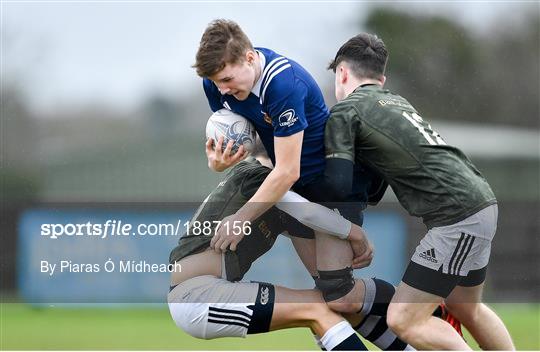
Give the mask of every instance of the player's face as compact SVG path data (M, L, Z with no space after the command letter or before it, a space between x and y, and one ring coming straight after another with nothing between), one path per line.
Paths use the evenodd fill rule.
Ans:
M219 72L209 78L215 83L222 95L223 94L233 95L238 100L242 101L247 99L255 83L255 79L256 73L253 64L244 59L241 63L233 64L228 64Z

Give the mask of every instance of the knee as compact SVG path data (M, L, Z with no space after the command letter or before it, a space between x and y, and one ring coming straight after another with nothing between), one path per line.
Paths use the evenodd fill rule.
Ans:
M405 308L402 304L395 303L391 303L388 308L387 315L386 319L387 325L392 331L402 339L406 341L413 330L414 332L412 321L406 312L407 312Z
M317 331L319 326L326 326L329 324L333 324L337 321L343 319L325 303L320 303L313 303L309 304L302 311L302 317L297 321L301 321L300 325L310 328L313 331Z
M341 298L333 301L327 302L328 307L333 311L336 312L346 314L354 314L358 312L360 310L359 303L348 299L347 297L343 297Z
M315 279L316 288L321 291L323 297L326 302L334 302L343 301L343 297L347 296L354 288L356 283L353 274L352 267L347 267L339 270L325 271L319 270L319 277Z
M329 308L334 312L352 314L356 313L361 309L363 298L362 288L364 284L354 279L351 267L343 269L330 272L319 271L320 276L316 281L316 286L321 292Z

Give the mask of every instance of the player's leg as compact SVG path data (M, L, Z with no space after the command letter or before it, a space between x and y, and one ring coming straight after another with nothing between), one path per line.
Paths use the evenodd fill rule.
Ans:
M315 279L318 277L317 269L316 256L316 252L315 239L311 238L299 238L301 237L290 236L291 241L293 245L298 256L304 265L310 276Z
M316 290L293 290L282 287L275 287L275 299L274 310L270 326L270 330L275 330L302 326L309 327L315 336L317 341L327 350L351 350L366 349L349 323L341 316L329 309L321 296L320 292Z
M323 291L324 299L331 309L342 314L353 324L354 328L365 338L383 350L397 350L412 349L408 345L398 338L393 331L388 328L386 321L386 313L388 305L395 291L394 285L379 279L354 279L350 265L353 254L350 244L346 241L316 232L317 264L320 276L317 280L317 288Z
M392 329L402 338L417 348L452 349L463 349L467 347L462 338L447 324L441 324L441 320L435 320L430 317L433 308L450 295L454 288L463 282L468 283L477 278L472 277L476 271L486 267L489 260L491 241L495 233L496 228L497 210L496 205L492 205L455 224L432 228L421 241L414 254L389 308L388 317L388 322ZM483 282L485 277L481 277L479 283Z
M449 311L462 321L482 349L495 350L513 350L514 346L509 333L501 319L487 306L481 303L484 284L491 251L491 241L495 233L498 209L495 204L482 210L476 214L478 223L482 226L483 230L471 246L471 251L475 254L471 259L462 261L463 268L469 269L467 273L460 273L460 268L457 268L457 272L466 276L460 279L458 286L453 290L446 300Z
M374 278L370 279L354 280L358 288L347 297L353 299L358 303L354 308L357 309L351 314L342 314L360 335L377 346L382 350L398 350L413 349L397 337L386 325L386 314L388 305L395 291L395 287L386 281ZM315 240L295 237L290 237L299 256L312 276L317 276L316 263L316 259ZM335 308L344 308L342 303L334 302L329 305ZM319 302L323 302L321 294Z
M462 286L457 286L452 292L446 300L446 305L450 312L459 319L471 334L481 348L485 350L516 350L509 333L501 319L486 305L481 302L482 293L484 284L482 283L478 285L470 287Z
M248 334L254 334L294 327L308 327L321 338L322 345L328 350L365 350L365 347L348 322L328 308L316 290L292 290L263 283L233 283L208 275L189 279L174 287L168 295L169 308L176 325L192 336L203 339L210 339L224 337L244 337Z
M316 286L322 292L324 299L332 310L342 313L355 313L361 310L363 298L363 289L361 285L357 285L353 276L352 264L353 252L349 242L320 232L316 232L316 248L318 277L316 280Z
M398 287L388 309L387 322L391 329L402 339L418 349L455 350L466 350L471 349L456 331L446 322L432 316L434 310L442 303L459 281L459 277L442 271L442 267L448 267L452 252L459 252L464 243L457 243L454 232L449 229L445 232L439 229L431 229L421 241L414 254L406 270L402 281Z
M453 267L456 257L451 254L460 253L460 258L466 258L465 252L462 253L461 248L466 248L463 241L459 241L451 229L431 229L422 240L416 250L404 275L403 280L397 288L388 309L387 322L389 327L402 339L418 349L453 350L469 350L469 347L455 329L447 322L432 316L434 311L444 300L459 282L460 276L448 274L448 267Z
M402 339L418 349L425 350L429 349L442 350L470 350L470 348L452 326L446 322L432 315L434 311L443 301L443 297L419 290L402 282L398 287L388 309L387 322L388 326Z
M386 320L388 306L395 292L395 287L391 284L381 279L374 278L370 279L365 279L357 280L357 285L360 285L364 290L361 310L354 314L344 314L345 317L359 334L382 350L412 350L413 348L405 342L397 337L397 336L388 326Z
M327 303L333 310L343 315L360 335L383 350L398 350L413 349L406 343L397 337L395 333L387 326L386 319L388 306L395 292L395 286L379 278L369 279L355 280L355 287L344 296ZM327 236L317 243L322 246L319 251L324 250L326 254L330 253L336 259L324 258L318 264L327 269L334 269L344 265L348 259L343 260L343 253L350 253L350 248L341 241ZM295 247L313 247L313 240L300 239L304 241L296 241ZM315 249L297 248L299 254L305 252L315 254ZM331 292L327 292L326 297L332 297ZM459 321L455 329L460 331ZM336 242L331 244L327 242Z

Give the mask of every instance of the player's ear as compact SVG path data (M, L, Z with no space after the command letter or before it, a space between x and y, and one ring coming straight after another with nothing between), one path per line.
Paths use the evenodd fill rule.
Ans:
M339 80L341 84L345 84L348 80L348 73L349 75L347 68L343 65L339 65Z
M252 50L248 50L245 55L245 58L248 63L251 64L253 63L255 59L255 55L258 55Z

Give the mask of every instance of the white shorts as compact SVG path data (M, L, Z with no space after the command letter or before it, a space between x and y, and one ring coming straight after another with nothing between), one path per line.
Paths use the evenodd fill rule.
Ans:
M170 313L177 326L193 337L204 339L210 339L222 337L245 337L248 332L253 333L268 331L273 310L274 298L274 287L265 283L239 282L232 282L209 275L205 275L186 280L172 289L168 295L168 302Z
M465 286L474 286L480 284L484 281L491 252L491 244L495 234L497 226L498 206L494 204L485 208L463 220L451 225L431 228L417 247L405 274L403 281L413 287L441 296L446 297L456 285Z

